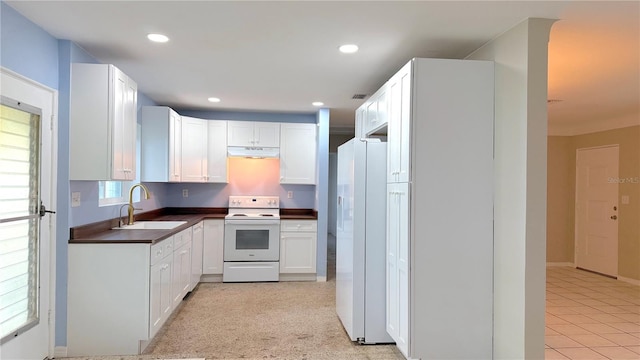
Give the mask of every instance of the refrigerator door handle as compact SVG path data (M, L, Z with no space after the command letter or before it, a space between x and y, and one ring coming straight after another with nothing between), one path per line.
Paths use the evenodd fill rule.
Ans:
M337 228L342 229L343 227L343 200L342 196L338 196L337 203L338 208L337 211Z

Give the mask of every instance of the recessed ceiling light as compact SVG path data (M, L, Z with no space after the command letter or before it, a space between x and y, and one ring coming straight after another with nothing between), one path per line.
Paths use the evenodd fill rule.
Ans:
M148 34L147 37L150 41L161 43L164 43L169 41L169 38L166 36L161 34L157 34L151 33L153 34Z
M324 104L323 102L315 101L317 102L313 102L312 105L315 106L320 107L318 106L323 106Z
M209 97L208 100L209 102L216 103L221 101L221 99L216 97Z
M353 44L346 44L339 47L339 51L343 53L349 54L357 52L359 48L358 47L357 45Z

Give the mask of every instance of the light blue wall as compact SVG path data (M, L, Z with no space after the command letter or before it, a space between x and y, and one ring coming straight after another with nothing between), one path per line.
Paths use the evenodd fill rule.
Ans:
M69 177L69 123L70 64L75 61L82 62L96 63L96 60L75 44L67 40L58 40L58 63L59 85L58 130L58 159L57 210L56 251L56 333L55 345L66 345L67 303L67 274L69 229L71 221L69 208L70 204Z
M318 184L316 194L316 208L318 211L317 258L317 276L327 276L327 245L328 223L328 204L329 188L328 184L329 180L329 141L330 113L329 109L320 109L317 115L317 122L319 125L319 130L318 137L319 141L318 156Z
M246 194L235 191L233 184L209 184L187 183L181 183L177 184L168 184L168 189L166 194L168 206L179 207L228 207L228 197L231 195L257 195L255 194ZM277 184L268 188L264 194L280 196L280 208L294 208L315 209L316 186L310 185L283 185ZM186 198L182 197L182 189L188 189L189 196ZM287 191L292 191L296 195L291 199L287 198Z
M2 1L0 5L0 64L4 67L51 88L58 89L58 40L30 21Z

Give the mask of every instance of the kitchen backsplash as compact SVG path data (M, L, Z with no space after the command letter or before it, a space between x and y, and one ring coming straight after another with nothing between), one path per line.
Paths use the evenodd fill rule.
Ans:
M271 195L280 196L280 208L314 208L315 202L315 185L280 185L279 180L279 159L256 159L230 158L228 162L229 184L181 183L145 183L153 195L151 199L136 203L136 208L143 209L135 212L148 211L165 207L227 207L229 195ZM81 192L81 206L71 208L70 226L77 226L117 217L121 205L98 207L98 181L70 181L70 192Z
M183 207L227 207L229 195L267 195L280 197L280 208L314 208L315 200L315 185L280 185L279 180L279 159L262 159L228 158L228 184L210 184L188 183L169 184L167 193L168 201L172 206ZM184 198L183 193L186 188L188 196ZM287 197L291 191L291 198Z

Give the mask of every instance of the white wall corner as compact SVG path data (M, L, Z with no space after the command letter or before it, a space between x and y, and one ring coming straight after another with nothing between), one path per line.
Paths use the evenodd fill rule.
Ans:
M327 281L327 277L325 276L317 276L317 277L316 281L319 282L325 282Z
M551 27L555 20L530 18L507 30L469 55L466 59L494 61L496 70L495 97L495 188L494 284L494 359L532 358L544 358L544 334L546 251L546 184L547 84L548 41Z

